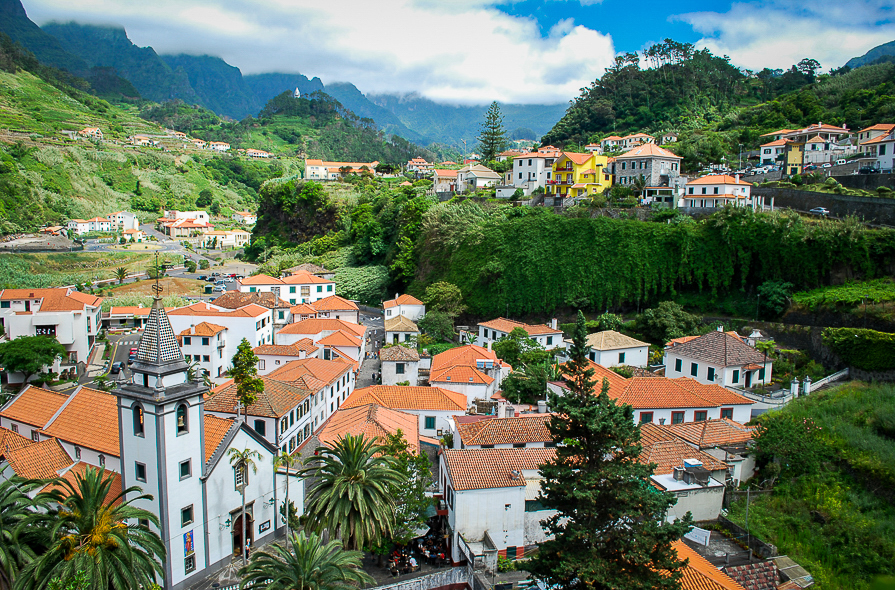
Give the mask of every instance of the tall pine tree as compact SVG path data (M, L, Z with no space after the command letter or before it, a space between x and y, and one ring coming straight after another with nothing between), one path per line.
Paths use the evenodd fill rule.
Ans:
M482 153L482 161L487 162L495 159L498 154L503 150L506 145L507 141L506 131L503 126L503 118L498 103L494 100L485 115L485 119L480 130L480 135L477 139L479 142Z
M598 395L595 390L594 371L587 366L585 317L579 311L565 379L568 390L564 396L551 394L550 404L554 414L548 427L557 446L555 459L541 467L542 489L540 501L545 508L556 510L556 515L541 522L545 529L554 538L541 544L539 551L530 561L526 569L549 586L566 589L621 590L680 589L681 570L686 563L678 559L670 544L688 531L693 522L690 514L674 523L665 522L666 510L675 503L674 495L656 490L649 482L654 466L637 462L641 448L639 427L634 423L632 406L618 405L608 396L609 383L605 379Z

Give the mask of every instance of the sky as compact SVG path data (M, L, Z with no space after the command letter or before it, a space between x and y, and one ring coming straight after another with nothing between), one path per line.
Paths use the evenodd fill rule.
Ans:
M217 55L246 74L269 72L300 73L327 82L348 81L365 93L416 93L441 103L482 105L494 100L510 103L547 104L566 103L598 77L619 53L639 51L668 37L729 56L733 65L757 71L765 67L786 68L806 57L817 59L825 71L895 38L895 0L750 0L744 1L674 0L390 0L22 0L30 18L40 25L53 20L125 26L131 40L139 46L152 46L159 54L178 53Z

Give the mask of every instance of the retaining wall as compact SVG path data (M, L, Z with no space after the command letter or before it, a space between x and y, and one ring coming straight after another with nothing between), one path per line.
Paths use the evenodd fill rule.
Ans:
M803 211L807 211L816 207L824 207L829 210L832 216L841 218L848 215L852 215L871 223L895 226L895 199L878 197L863 197L823 193L784 188L764 187L755 187L751 190L753 195L764 197L768 203L773 197L775 208L785 207Z
M470 583L468 569L465 567L455 567L391 584L375 587L366 590L432 590L436 589L453 590L458 590L462 588L466 588Z

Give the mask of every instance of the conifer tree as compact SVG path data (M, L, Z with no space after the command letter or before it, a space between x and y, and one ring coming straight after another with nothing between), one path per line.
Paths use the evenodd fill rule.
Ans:
M541 543L539 551L525 568L550 587L581 590L646 590L679 588L683 564L670 544L687 532L693 523L690 514L674 523L665 522L666 510L676 502L674 496L655 489L648 480L655 466L638 463L637 457L641 449L639 427L634 424L632 406L618 405L608 396L609 383L604 379L601 391L596 394L593 368L589 369L586 354L586 329L584 315L579 311L569 361L565 368L567 391L563 396L551 394L550 404L554 414L548 427L557 446L555 458L540 468L543 476L540 501L545 508L556 510L556 515L541 522L553 539Z
M257 376L257 369L258 359L247 339L243 338L237 348L237 352L232 359L229 372L237 387L237 397L243 408L247 408L257 401L257 395L264 390L263 380Z
M498 103L494 100L485 115L485 119L481 128L480 135L477 139L480 144L480 148L482 152L482 161L487 162L495 159L498 154L503 150L507 142L506 131L503 126L503 118Z

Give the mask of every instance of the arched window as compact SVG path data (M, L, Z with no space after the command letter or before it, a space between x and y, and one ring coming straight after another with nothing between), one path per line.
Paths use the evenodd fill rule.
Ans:
M139 404L135 404L132 409L133 415L133 432L135 436L144 437L144 410Z
M105 467L105 456L101 454L99 456L99 463L100 467Z
M183 434L188 432L188 415L187 413L188 409L186 404L182 404L177 407L176 413L177 435Z

